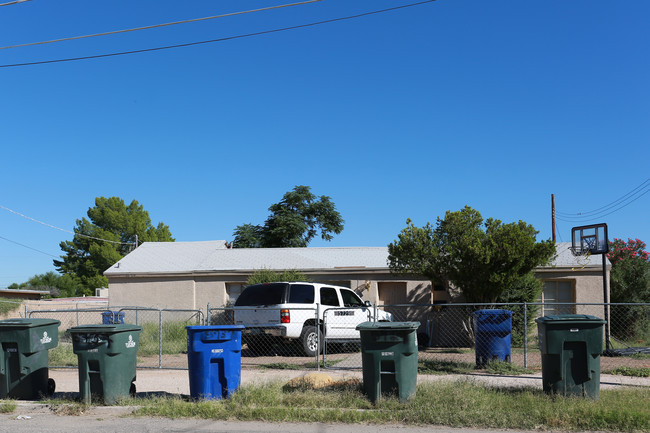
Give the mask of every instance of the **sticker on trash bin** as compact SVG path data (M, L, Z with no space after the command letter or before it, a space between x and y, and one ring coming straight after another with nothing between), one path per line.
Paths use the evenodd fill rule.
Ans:
M129 335L129 338L127 342L125 344L127 349L128 348L133 348L137 345L136 344L134 340L133 342L132 335Z
M575 332L579 332L579 329L577 328L572 328L571 327L570 332L575 333Z
M382 352L382 356L394 356L394 352Z
M43 336L40 340L41 344L44 344L51 343L52 339L52 338L48 336L47 331L43 332Z
M225 351L222 349L213 349L212 348L211 353L222 353Z

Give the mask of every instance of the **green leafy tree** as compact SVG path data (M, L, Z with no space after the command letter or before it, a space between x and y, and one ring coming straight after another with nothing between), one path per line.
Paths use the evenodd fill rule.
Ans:
M55 272L51 271L50 272L35 275L25 282L19 284L15 283L9 286L10 289L31 290L37 290L50 291L50 296L55 297L71 297L83 295L85 291L79 279L69 274L61 275Z
M258 284L262 283L279 282L304 281L310 281L306 275L297 270L286 270L279 272L266 269L261 269L255 271L248 279L246 283L248 285Z
M100 287L106 287L108 282L102 273L136 247L136 240L140 242L159 241L157 242L174 241L168 226L161 222L156 226L152 225L148 212L135 199L127 206L121 198L115 197L99 197L95 199L95 205L87 211L88 219L84 218L77 220L74 230L75 235L71 241L60 242L60 246L65 255L61 256L63 260L54 260L54 264L57 270L64 274L78 279L83 288L83 293L89 295L94 293L94 289Z
M249 248L306 247L314 237L320 234L321 238L328 241L332 239L334 234L339 234L343 229L344 222L330 197L326 196L316 197L308 186L296 186L293 190L285 193L281 201L269 207L270 214L263 225L244 224L236 227L233 234L233 248Z
M611 301L618 303L650 302L650 270L649 253L645 250L646 244L638 239L628 239L627 242L620 239L614 239L609 245L609 251L607 255L612 265L610 274L611 296Z
M534 227L524 222L504 224L499 220L491 218L484 221L480 213L468 206L457 212L447 211L444 219L437 218L436 228L429 224L421 228L417 227L409 220L396 241L388 245L389 255L389 266L392 272L421 275L426 277L434 283L444 280L450 281L454 286L462 291L468 302L496 302L502 294L512 290L538 266L549 262L555 253L555 244L551 241L536 242L537 232ZM529 290L539 290L539 287ZM509 297L515 296L510 292Z
M611 303L645 303L650 302L650 270L649 253L645 250L646 244L638 239L629 239L625 241L615 238L609 245L609 251L607 256L612 265L610 273L610 289ZM616 319L612 321L612 333L619 338L625 339L642 332L650 332L650 322L645 313L646 309L632 306L616 306L612 313Z

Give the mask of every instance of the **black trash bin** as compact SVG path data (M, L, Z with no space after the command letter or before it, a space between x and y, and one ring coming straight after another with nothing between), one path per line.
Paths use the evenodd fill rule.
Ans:
M512 311L500 309L486 309L475 311L474 316L475 352L476 364L477 368L483 368L489 361L501 361L510 362L511 356Z
M603 325L607 322L597 317L586 315L568 314L545 316L537 319L539 344L542 360L542 370L543 388L546 393L551 394L573 395L598 399L600 382L600 356L603 344Z

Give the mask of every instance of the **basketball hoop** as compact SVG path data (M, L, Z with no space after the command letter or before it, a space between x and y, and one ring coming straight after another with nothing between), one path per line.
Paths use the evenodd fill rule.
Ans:
M577 258L576 261L582 267L578 270L584 269L590 262L589 258L591 254L591 249L585 249L579 246L570 246L569 249L573 255ZM572 268L572 272L576 270L576 268Z
M568 248L575 257L576 255L576 257L584 255L587 250L583 250L580 246L570 246Z

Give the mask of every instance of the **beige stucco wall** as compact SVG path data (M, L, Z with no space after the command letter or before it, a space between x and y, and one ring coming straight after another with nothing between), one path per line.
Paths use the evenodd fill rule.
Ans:
M142 306L158 308L195 309L196 302L195 283L191 277L159 278L146 277L142 278L115 278L109 280L109 303L111 307Z
M221 307L228 301L227 283L245 283L248 274L216 275L204 274L202 275L173 275L166 277L109 277L109 298L111 306L144 306L158 308L197 309L204 310L209 303L211 307ZM420 278L407 279L403 276L391 275L388 271L378 270L377 271L323 272L305 272L313 282L336 284L352 288L362 299L375 303L379 302L379 282L406 282L407 303L418 304L430 304L434 302L449 302L453 301L446 291L432 291L431 282ZM560 268L538 271L535 276L543 280L571 280L575 290L575 303L603 303L602 267L576 270Z

